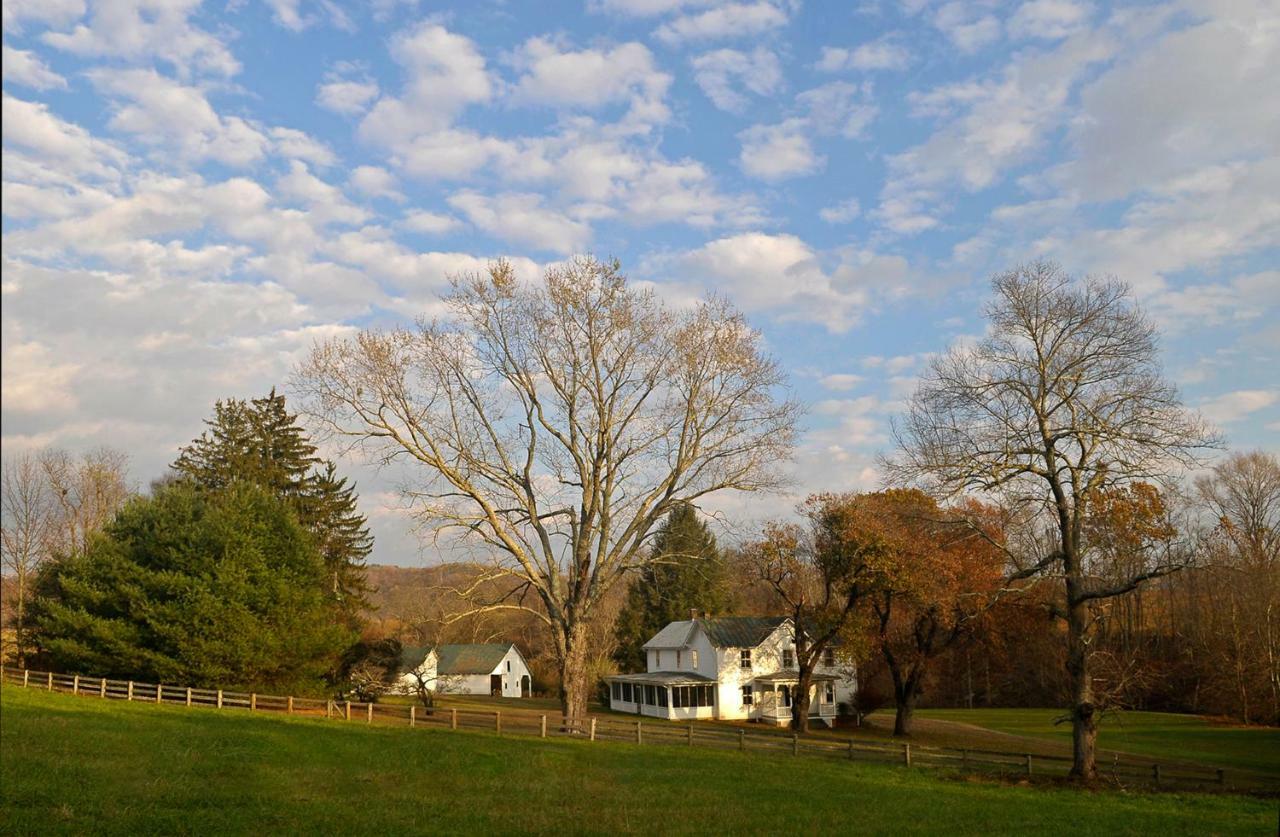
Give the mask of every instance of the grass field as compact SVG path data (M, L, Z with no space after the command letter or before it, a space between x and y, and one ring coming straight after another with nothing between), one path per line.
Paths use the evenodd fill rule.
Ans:
M1248 727L1218 723L1196 716L1165 713L1127 711L1105 717L1099 733L1099 746L1106 750L1177 761L1186 761L1228 768L1237 768L1280 777L1280 729L1272 727ZM1051 709L934 709L917 711L917 718L976 726L1010 735L1055 742L1069 752L1071 729L1069 724L1053 724L1064 713Z
M984 833L1028 830L1036 833L1179 834L1275 833L1276 802L1237 796L1127 794L952 780L930 773L869 765L817 762L664 747L496 737L485 733L350 726L216 710L124 704L5 687L0 693L0 828L5 834L62 833L474 833L493 832L654 834L781 831L811 833Z

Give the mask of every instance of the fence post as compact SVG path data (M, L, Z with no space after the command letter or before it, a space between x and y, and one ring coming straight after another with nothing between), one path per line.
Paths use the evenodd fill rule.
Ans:
M53 673L48 671L47 676L47 687L48 691L53 691Z
M106 694L107 684L106 678L101 678L99 694L100 698L106 698Z
M797 733L793 733L792 738L792 755L794 756L798 755L799 745L799 738Z
M344 720L350 721L350 712L351 704L349 700L344 702Z
M333 702L331 699L326 699L326 720L331 719L332 716Z
M495 733L501 734L502 729L501 720L501 714L500 710L495 711Z
M223 692L220 688L217 691L217 699L216 706L219 710L223 708Z
M187 686L186 690L185 699L186 706L189 707L192 705L192 688Z
M249 711L256 711L256 693L250 693L250 702Z
M29 670L24 668L23 677L23 687L26 688L29 682Z
M848 756L849 760L855 760L855 755L854 742L852 738L850 738L848 744Z
M540 716L540 738L547 738L547 716L544 714Z
M745 730L739 729L739 750L744 752L745 748Z
M73 682L73 695L78 695L79 682L80 678L78 674L74 675Z
M692 747L693 744L693 733L694 731L693 724L689 724L687 727L686 734L687 744Z
M968 753L967 749L963 748L961 749L962 765L962 769L967 770L968 768Z
M1156 785L1159 785L1161 780L1161 774L1160 765L1157 763L1152 765L1153 778Z
M157 688L155 702L158 704L162 703L162 684L157 684Z
M1025 754L1025 771L1028 776L1032 775L1032 755L1028 753L1029 754Z
M294 710L294 696L287 696L287 706L286 711L289 715L293 714Z
M367 723L371 724L373 720L374 710L374 705L371 699L367 704Z
M132 701L133 699L134 685L133 681L128 681L127 686L127 700Z
M1219 786L1225 786L1225 772L1222 768L1218 768L1216 772L1217 778L1217 782Z
M416 706L412 704L410 706L409 724L411 728L416 727Z
M595 741L596 737L596 719L592 717L590 724L590 741Z
M639 721L636 722L635 736L635 740L637 744L642 744L642 723Z
M456 730L458 727L457 709L452 707L451 712L451 729Z
M911 765L911 761L910 744L903 743L903 757L905 766L910 767Z

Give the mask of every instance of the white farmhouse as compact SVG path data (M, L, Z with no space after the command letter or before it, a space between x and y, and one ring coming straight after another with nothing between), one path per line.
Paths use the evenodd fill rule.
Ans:
M800 678L795 659L793 622L787 617L721 617L672 622L644 644L648 671L642 674L621 674L608 677L612 709L668 719L748 719L780 725L790 723L793 698ZM810 717L833 727L838 703L852 700L857 678L852 666L842 664L830 647L814 673L811 691Z
M452 644L433 647L405 647L402 652L399 689L407 693L415 692L420 681L427 688L438 693L500 696L505 697L529 697L531 690L531 677L527 663L515 644Z

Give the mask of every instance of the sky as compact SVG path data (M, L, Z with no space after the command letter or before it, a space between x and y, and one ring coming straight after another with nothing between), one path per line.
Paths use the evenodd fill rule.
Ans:
M146 0L5 0L3 18L2 450L110 445L128 452L140 486L161 473L221 397L253 397L281 385L313 341L436 314L449 277L506 256L525 279L576 252L619 257L627 274L680 306L710 292L725 295L747 314L808 408L794 463L795 496L720 500L719 511L738 521L786 514L803 492L876 488L876 454L891 447L890 424L933 354L980 335L991 275L1030 259L1052 258L1073 274L1112 274L1126 281L1160 329L1165 372L1236 448L1280 451L1280 8L1273 0L1191 0L1110 5L1072 0L803 2L787 0L602 0L466 3ZM412 565L440 558L420 545L395 497L396 476L344 458L378 541L371 561Z

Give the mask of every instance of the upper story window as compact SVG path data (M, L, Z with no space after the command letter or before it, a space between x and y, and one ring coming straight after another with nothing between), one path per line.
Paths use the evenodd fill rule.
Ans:
M682 653L679 649L676 652L676 669L680 669L682 665L681 656L682 658Z
M698 666L698 650L690 650L691 660L691 667L696 670Z
M836 664L835 648L831 647L824 648L823 659L823 665L830 667L834 667Z
M511 661L507 659L506 664L506 670L508 673L511 672Z
M795 660L794 649L790 648L784 648L782 651L782 668L795 668Z
M661 670L661 650L655 650L653 653L653 657L654 661L653 668L655 670Z
M752 651L748 647L740 650L740 668L748 670L752 668Z

